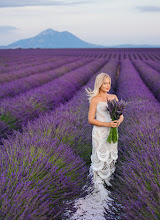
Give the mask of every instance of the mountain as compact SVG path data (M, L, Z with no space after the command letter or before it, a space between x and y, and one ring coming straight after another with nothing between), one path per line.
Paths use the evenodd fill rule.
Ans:
M100 45L91 44L84 41L80 39L74 35L67 31L61 31L63 32L56 31L52 29L48 29L46 30L41 32L37 35L34 37L26 39L19 40L6 46L5 48L13 48L11 49L18 48L104 48L104 46Z
M63 32L56 31L52 29L48 29L41 32L37 35L31 38L19 40L10 44L7 46L0 46L0 49L7 49L12 48L10 49L19 48L159 48L160 46L160 45L141 45L125 44L109 46L100 45L92 44L86 42L82 40L76 36L67 31L61 31Z

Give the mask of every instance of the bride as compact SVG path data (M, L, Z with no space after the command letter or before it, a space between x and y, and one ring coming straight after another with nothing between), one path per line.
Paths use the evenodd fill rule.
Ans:
M88 115L88 120L90 124L93 124L92 135L92 151L91 160L90 173L93 177L94 185L96 189L100 190L100 188L104 182L109 186L111 186L110 180L115 170L115 164L118 157L118 143L108 143L107 140L111 127L117 127L121 124L124 119L124 117L122 114L118 120L112 121L108 109L107 111L108 100L116 99L118 101L117 95L113 94L108 94L111 87L111 78L108 74L104 73L100 73L96 78L93 91L86 89L87 95L90 97L88 98L90 103ZM101 200L103 200L106 194L102 191Z
M111 127L118 127L122 122L124 118L122 114L118 120L112 121L108 109L107 111L108 101L116 98L117 102L118 100L117 96L113 94L108 94L111 87L111 78L108 74L104 73L100 73L96 78L93 92L90 88L89 90L85 88L87 93L90 105L88 115L88 120L90 124L93 124L92 135L92 146L91 165L89 169L89 175L93 183L93 191L84 198L80 198L76 201L74 206L78 208L76 213L70 217L70 220L80 219L91 220L89 219L101 220L105 219L104 216L104 207L109 209L108 204L111 199L108 195L110 192L104 187L105 183L109 186L111 186L110 180L113 172L115 171L115 163L118 157L118 143L108 143L107 140Z

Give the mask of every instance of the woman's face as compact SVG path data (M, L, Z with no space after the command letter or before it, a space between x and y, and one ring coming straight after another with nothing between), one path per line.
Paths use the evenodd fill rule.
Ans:
M104 92L109 92L109 91L111 87L110 79L107 77L105 77L105 78L102 85L101 84L100 90Z

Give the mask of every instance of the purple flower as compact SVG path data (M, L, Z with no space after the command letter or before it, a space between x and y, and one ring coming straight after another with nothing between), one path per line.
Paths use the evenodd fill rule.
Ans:
M112 120L117 120L121 117L119 116L122 115L124 110L126 106L129 102L125 102L125 101L121 99L122 100L118 101L114 98L113 100L108 100L108 105L107 109L109 112L111 116Z
M112 119L112 121L117 120L118 120L123 113L124 108L125 108L128 103L128 102L123 101L122 99L119 101L118 102L115 98L112 100L108 100L108 105L107 109L109 112ZM112 140L114 144L116 142L118 141L118 135L117 128L115 127L111 127L110 132L108 136L107 141L109 143L111 143Z

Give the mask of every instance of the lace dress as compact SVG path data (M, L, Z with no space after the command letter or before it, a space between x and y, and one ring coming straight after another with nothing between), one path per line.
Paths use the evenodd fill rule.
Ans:
M109 181L110 181L112 173L114 172L116 168L115 164L118 157L118 142L114 143L113 142L109 143L107 142L107 138L109 134L111 128L109 127L102 127L94 125L92 131L92 150L91 161L90 172L93 176L94 184L95 182L95 187L98 188L98 183L104 181L105 181L107 185L111 185ZM107 109L107 102L100 102L97 104L96 115L96 119L103 122L108 122L112 121L108 110Z
M108 204L112 199L109 197L110 191L107 190L104 185L104 180L107 185L111 185L110 180L112 178L112 174L115 170L115 164L118 157L118 143L108 143L107 140L110 131L110 127L102 127L94 125L92 131L92 146L91 165L89 169L89 174L92 178L94 185L93 183L94 188L91 194L88 194L86 197L77 199L74 205L78 210L68 219L73 220L101 220L105 219L104 215L105 209L108 209ZM96 110L96 119L100 121L107 122L113 121L112 120L107 109L107 102L98 102Z

